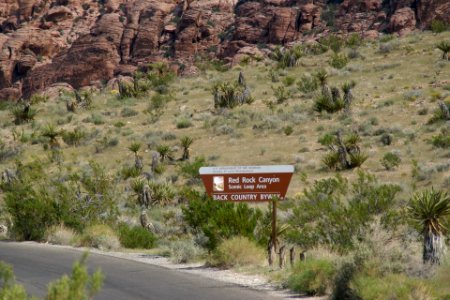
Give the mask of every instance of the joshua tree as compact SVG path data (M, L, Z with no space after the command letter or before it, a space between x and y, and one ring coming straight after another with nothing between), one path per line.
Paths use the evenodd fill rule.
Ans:
M246 86L246 82L243 74L241 70L239 73L238 82L238 84L242 86Z
M368 158L366 154L362 153L358 144L361 142L361 139L357 133L350 134L343 137L341 131L337 131L335 135L336 136L332 136L327 140L322 143L329 148L330 152L324 156L323 163L329 168L333 170L340 170L351 169L356 167L360 167Z
M138 154L139 149L140 151L141 145L141 144L137 142L133 142L128 148L130 151L134 153L135 157L135 166L136 168L141 170L143 167L142 159Z
M171 160L173 159L171 155L173 151L172 150L170 146L166 145L159 145L156 150L159 153L160 157L160 161L163 162L164 162L166 158L170 159Z
M443 253L445 249L445 244L443 235L445 230L444 221L447 216L450 215L450 196L446 193L432 189L414 195L407 209L412 219L418 223L423 235L423 263L439 264Z
M353 80L349 83L347 82L342 85L342 90L344 94L343 103L344 101L344 110L347 115L349 115L351 111L351 105L353 98L352 90L353 88L356 84Z
M190 156L190 152L189 149L193 142L193 140L191 137L187 136L186 136L181 139L181 145L183 149L183 154L181 160L189 160Z
M55 148L59 147L59 142L58 144L57 138L61 133L60 131L56 130L55 126L51 124L47 124L47 125L43 130L41 134L43 136L48 138L49 140L49 144L51 149L55 149Z
M437 49L441 50L443 54L442 59L449 60L450 46L450 42L448 41L440 41L436 46Z

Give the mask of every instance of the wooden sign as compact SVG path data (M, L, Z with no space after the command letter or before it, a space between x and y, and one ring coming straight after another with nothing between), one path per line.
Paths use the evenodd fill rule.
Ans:
M200 168L200 174L206 189L207 194L211 196L214 200L240 202L240 201L251 202L257 202L270 201L276 198L283 199L285 196L295 167L288 165L275 165L273 166L234 166L212 167L204 167Z

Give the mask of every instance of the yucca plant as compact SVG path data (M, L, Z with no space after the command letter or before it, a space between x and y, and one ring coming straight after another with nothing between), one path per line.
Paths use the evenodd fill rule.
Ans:
M333 113L341 110L344 108L344 104L343 100L339 98L335 99L329 94L322 93L315 98L314 107L313 107L315 111L320 112L325 111L329 113Z
M135 168L138 170L142 170L143 168L143 164L142 159L138 154L139 151L141 147L141 143L137 142L133 142L128 148L130 151L134 153L135 157Z
M445 226L445 220L450 214L450 196L446 193L442 191L436 191L432 188L431 190L428 190L415 194L408 205L407 210L411 219L417 223L423 236L423 263L439 264L445 249L444 233L447 229Z
M188 136L186 136L182 138L180 142L183 149L183 154L181 160L189 160L190 156L190 147L192 144L194 140L190 137Z
M271 57L274 60L278 62L278 67L283 69L285 68L297 66L299 64L299 60L303 55L303 51L301 47L302 46L297 45L289 49L278 47L272 52Z
M443 55L442 54L442 59L449 60L450 46L450 42L448 41L440 41L436 46L437 49L441 50Z
M49 144L51 149L57 148L59 145L57 138L61 133L60 131L56 129L54 125L50 124L47 124L43 129L40 135L49 139Z
M134 142L128 147L128 151L129 150L135 154L135 156L137 156L140 149L142 145L142 144L138 142Z
M29 103L28 103L24 105L18 105L12 108L11 112L14 117L14 123L18 125L19 124L21 124L25 122L29 122L33 120L37 113L37 110L33 109Z
M171 160L173 159L172 156L173 151L171 147L167 145L158 145L156 149L160 156L160 161L163 162L167 159L165 158L167 158Z
M176 194L171 185L164 183L150 182L149 185L152 197L152 205L159 205L164 206L170 204L175 198Z
M358 144L362 141L360 137L357 133L351 133L343 137L339 130L335 135L327 134L318 140L323 145L328 147L330 152L325 155L322 159L322 162L331 170L344 170L359 167L368 159L368 155L362 153Z
M328 74L325 69L320 69L313 75L315 79L319 82L320 86L322 86L322 87L327 84Z

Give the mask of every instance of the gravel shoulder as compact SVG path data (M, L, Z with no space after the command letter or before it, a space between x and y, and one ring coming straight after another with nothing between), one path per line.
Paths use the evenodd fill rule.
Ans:
M82 252L88 251L92 253L148 264L154 265L181 272L213 279L219 281L238 285L239 286L256 290L264 291L274 297L274 299L298 299L313 300L326 299L326 297L306 297L285 289L283 289L272 283L270 283L268 279L263 276L238 273L234 271L208 267L201 263L176 264L169 261L168 258L152 254L123 252L105 251L97 249L56 245L45 243L45 244L33 242L22 242L40 247L52 247L64 249L70 249Z

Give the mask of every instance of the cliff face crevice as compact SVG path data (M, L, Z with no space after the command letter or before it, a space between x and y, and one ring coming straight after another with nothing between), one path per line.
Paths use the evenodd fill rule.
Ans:
M333 32L344 35L355 32L367 37L376 37L378 32L407 33L417 29L427 29L434 18L450 23L450 2L446 0L346 0L340 1L312 0L201 0L197 1L185 0L107 0L94 2L90 0L3 0L0 4L0 100L26 97L55 83L65 82L76 88L96 84L118 75L129 75L138 67L153 61L163 60L190 65L197 55L211 59L218 57L232 60L232 56L259 51L254 47L259 44L285 44L310 39Z

